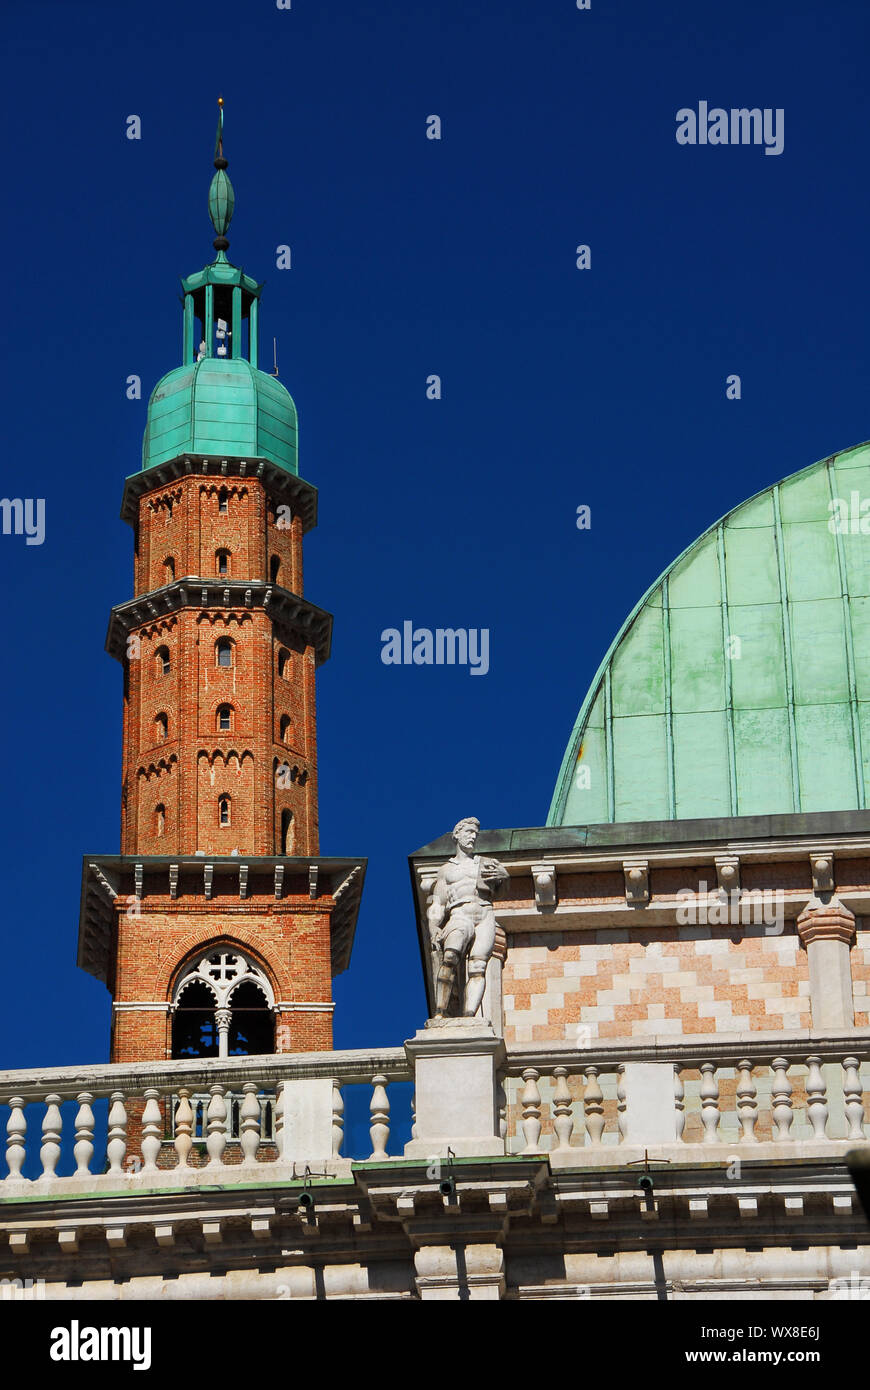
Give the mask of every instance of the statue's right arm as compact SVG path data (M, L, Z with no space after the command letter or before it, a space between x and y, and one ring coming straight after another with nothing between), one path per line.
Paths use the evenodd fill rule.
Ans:
M432 890L427 911L427 920L430 933L434 940L434 935L443 923L446 915L446 900L445 885L443 879L439 876L436 880Z

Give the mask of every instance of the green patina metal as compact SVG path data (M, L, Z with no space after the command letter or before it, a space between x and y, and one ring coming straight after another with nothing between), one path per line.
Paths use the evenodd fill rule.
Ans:
M225 455L266 458L297 475L297 418L295 404L286 389L275 379L255 369L246 359L206 359L176 368L158 382L150 398L143 444L143 470L167 462L183 454Z
M862 444L807 467L742 503L703 534L647 591L622 627L600 667L581 708L564 757L547 822L551 826L866 809L870 777L870 517L860 517L861 501L870 498L870 444Z
M215 147L215 172L209 192L209 212L215 232L215 259L199 271L181 280L183 310L182 365L160 379L150 398L143 444L142 469L148 469L187 453L264 457L298 476L297 414L293 399L275 377L258 370L259 301L263 285L228 261L226 233L234 211L234 196L223 151L223 104L221 99Z

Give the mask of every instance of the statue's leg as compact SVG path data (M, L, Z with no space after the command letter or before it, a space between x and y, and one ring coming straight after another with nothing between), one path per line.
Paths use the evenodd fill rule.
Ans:
M485 977L488 961L493 949L495 939L496 921L490 905L480 905L475 912L475 929L467 963L467 976L465 992L464 1009L465 1016L472 1017L476 1014L482 1003L486 984Z
M485 989L485 981L486 961L468 960L464 1010L465 1016L472 1017L476 1014L482 1002Z
M443 958L436 977L435 1004L435 1017L439 1018L444 1016L449 1005L459 957L458 951L448 948L443 951Z

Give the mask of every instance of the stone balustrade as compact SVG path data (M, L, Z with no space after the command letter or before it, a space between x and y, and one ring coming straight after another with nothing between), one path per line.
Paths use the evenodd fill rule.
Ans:
M858 1049L854 1030L841 1036L819 1035L746 1047L710 1038L699 1046L683 1041L631 1049L519 1048L511 1051L502 1081L501 1130L509 1153L547 1153L560 1165L588 1162L594 1150L595 1162L625 1161L624 1146L675 1148L668 1161L712 1157L711 1146L737 1147L744 1154L768 1155L772 1145L786 1158L828 1152L837 1145L843 1152L868 1137L865 1119L865 1093L870 1087L870 1048ZM617 1147L624 1153L621 1160L607 1154Z
M402 1048L308 1054L12 1071L0 1073L0 1103L8 1106L6 1149L7 1176L0 1176L0 1191L67 1181L101 1191L134 1181L140 1186L157 1187L168 1181L215 1182L215 1171L277 1164L295 1170L316 1164L324 1174L350 1165L343 1155L345 1091L348 1086L368 1086L371 1149L355 1157L386 1159L391 1129L390 1083L411 1081L413 1073ZM61 1175L63 1146L71 1137L74 1171ZM65 1123L61 1109L71 1101Z

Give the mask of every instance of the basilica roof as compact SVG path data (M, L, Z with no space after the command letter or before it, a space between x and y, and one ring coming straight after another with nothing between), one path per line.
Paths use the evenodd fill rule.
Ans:
M707 530L655 581L623 623L583 700L563 761L548 818L549 826L849 810L867 807L870 784L870 533L870 505L870 444L862 444L809 466L740 504Z

